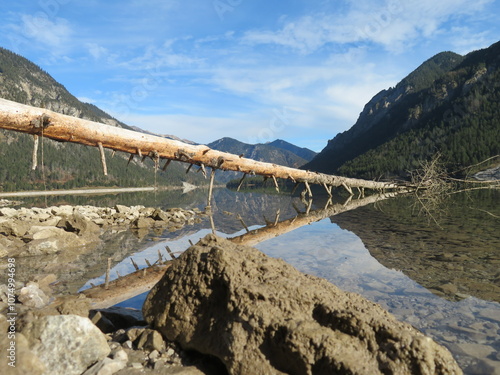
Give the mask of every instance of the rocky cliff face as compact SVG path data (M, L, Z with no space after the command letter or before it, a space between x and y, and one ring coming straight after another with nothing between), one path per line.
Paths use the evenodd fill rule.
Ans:
M421 161L430 160L437 152L442 156L441 161L450 172L460 170L479 163L500 153L500 144L498 130L500 123L500 42L485 49L472 52L463 57L450 52L441 53L428 60L394 87L380 92L367 103L354 126L346 132L337 135L313 161L303 167L307 169L368 179L384 177L389 178L407 176L408 171L414 170L420 166Z
M458 65L464 59L460 55L450 52L443 52L433 57L425 62L393 88L383 90L374 96L364 107L356 123L348 130L339 134L329 141L324 150L310 163L305 166L309 169L328 171L333 171L345 162L362 153L368 149L377 145L374 140L379 137L381 143L391 137L395 132L407 130L416 124L423 115L436 107L439 99L443 100L449 97L450 91L458 86L455 81L445 84L431 96L426 97L424 102L417 101L416 96L424 90L428 89L437 79ZM399 117L397 125L388 129L383 126L395 117ZM395 112L401 107L409 107L403 116ZM374 139L371 132L380 133Z
M0 47L0 97L10 100L37 107L42 107L56 112L75 117L83 118L94 121L105 123L109 125L127 127L96 107L80 101L75 97L62 85L55 80L47 73L36 65L20 56Z

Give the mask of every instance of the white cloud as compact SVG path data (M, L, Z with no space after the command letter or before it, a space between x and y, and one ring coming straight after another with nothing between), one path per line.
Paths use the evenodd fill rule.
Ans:
M175 40L168 40L160 46L151 45L147 47L142 55L137 56L130 60L120 63L121 66L134 70L143 70L145 69L159 73L158 69L166 67L173 68L186 68L199 65L203 63L203 59L197 58L189 54L174 52L173 44L177 41Z
M420 37L428 38L442 32L445 23L454 17L470 16L494 0L485 0L473 2L466 0L442 0L438 2L434 0L410 0L403 2L392 0L371 2L364 1L352 2L350 9L342 13L338 13L307 15L285 22L279 30L252 30L245 33L243 41L252 45L267 44L273 44L291 48L303 54L312 53L331 43L345 43L372 42L383 45L387 50L396 51L408 44L413 44Z
M76 98L82 102L87 103L92 103L90 104L96 103L96 100L92 99L93 98L86 97L80 96L82 97L78 97Z
M467 27L453 27L449 36L450 42L453 47L453 51L462 55L471 52L471 51L480 49L492 44L498 40L496 35L492 36L490 32L485 31L480 33L476 33L471 30Z
M72 38L73 32L69 22L62 18L54 18L50 19L46 13L39 12L34 15L25 14L21 15L21 25L18 30L26 37L35 41L39 44L51 49L52 53L59 54L69 46Z
M86 43L85 45L89 53L95 60L99 60L104 57L108 55L108 53L109 53L107 49L101 46L96 43Z
M224 137L232 137L242 139L251 135L252 129L256 122L250 118L240 118L236 117L232 118L201 116L195 116L179 114L149 115L131 114L127 118L127 124L134 125L158 134L168 134L173 135L199 143L209 143L217 139ZM250 129L246 131L241 129Z

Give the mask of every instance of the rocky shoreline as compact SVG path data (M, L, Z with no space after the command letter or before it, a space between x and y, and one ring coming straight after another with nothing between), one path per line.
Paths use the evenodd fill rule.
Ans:
M55 286L59 276L35 274L23 281L10 280L0 287L0 329L5 332L0 341L1 352L12 353L15 367L1 364L7 374L122 375L145 374L229 374L340 373L364 374L391 373L462 374L460 369L448 351L409 325L400 322L380 307L355 294L343 292L324 280L302 274L281 260L270 258L255 249L209 235L171 262L164 276L149 295L142 311L126 308L94 309L90 298L83 294L61 295ZM141 206L129 207L116 205L113 209L84 206L67 206L26 209L0 208L0 242L3 258L20 266L23 260L67 252L71 247L90 248L108 230L158 231L173 230L201 219L204 213L194 210L148 208Z
M164 340L160 333L149 328L143 318L140 310L116 307L96 310L91 308L91 300L82 295L57 297L52 294L50 282L56 278L53 274L39 280L26 283L17 283L15 289L15 304L9 304L8 285L0 285L0 328L2 332L11 332L14 326L16 332L15 336L2 335L0 342L2 353L11 352L10 365L3 363L6 357L2 357L2 374L41 375L45 374L78 375L97 375L172 374L188 375L219 374L220 367L202 356L182 350L176 343ZM7 315L7 308L11 306L16 315L12 325L12 316Z
M112 208L104 207L63 205L45 208L22 208L18 209L7 207L0 208L0 258L7 256L24 257L54 254L63 251L95 247L100 241L100 237L107 231L119 228L134 229L140 237L151 230L166 230L175 231L198 220L201 212L197 210L172 209L166 210L141 206L129 206L117 205Z

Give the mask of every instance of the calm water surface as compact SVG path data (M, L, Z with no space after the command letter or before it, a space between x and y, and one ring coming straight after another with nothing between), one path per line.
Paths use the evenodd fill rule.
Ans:
M450 349L466 374L500 374L500 368L500 229L500 191L480 192L454 195L439 206L422 208L414 199L405 197L388 199L333 216L327 217L303 226L256 244L257 248L270 256L284 259L301 271L327 279L344 290L358 293L383 306L401 320L408 322ZM247 231L270 232L275 224L292 218L309 209L311 215L319 213L326 203L319 198L309 208L298 199L287 196L249 193L236 193L222 189L215 192L214 223L218 235L230 238L245 235ZM152 262L158 258L158 250L168 259L165 246L179 253L212 231L209 219L176 233L150 234L140 242L140 246L115 265L112 275L117 271L122 275L134 271L129 256L141 267L146 267L145 258ZM123 204L140 204L166 207L204 208L205 193L193 192L183 196L140 195L143 202L136 201L139 195L116 198ZM124 302L119 305L141 308L145 294ZM87 281L84 288L103 282L104 274ZM107 205L113 205L112 198L107 198ZM433 215L422 215L422 210Z

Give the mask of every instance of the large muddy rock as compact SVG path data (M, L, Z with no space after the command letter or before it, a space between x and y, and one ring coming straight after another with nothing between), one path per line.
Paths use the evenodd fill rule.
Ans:
M409 325L398 321L379 306L356 294L343 292L325 280L303 274L282 260L270 258L253 248L236 245L226 240L210 235L188 250L173 263L159 283L152 289L144 305L143 312L146 321L170 340L176 341L185 349L191 349L218 357L231 374L457 374L462 373L449 352Z

